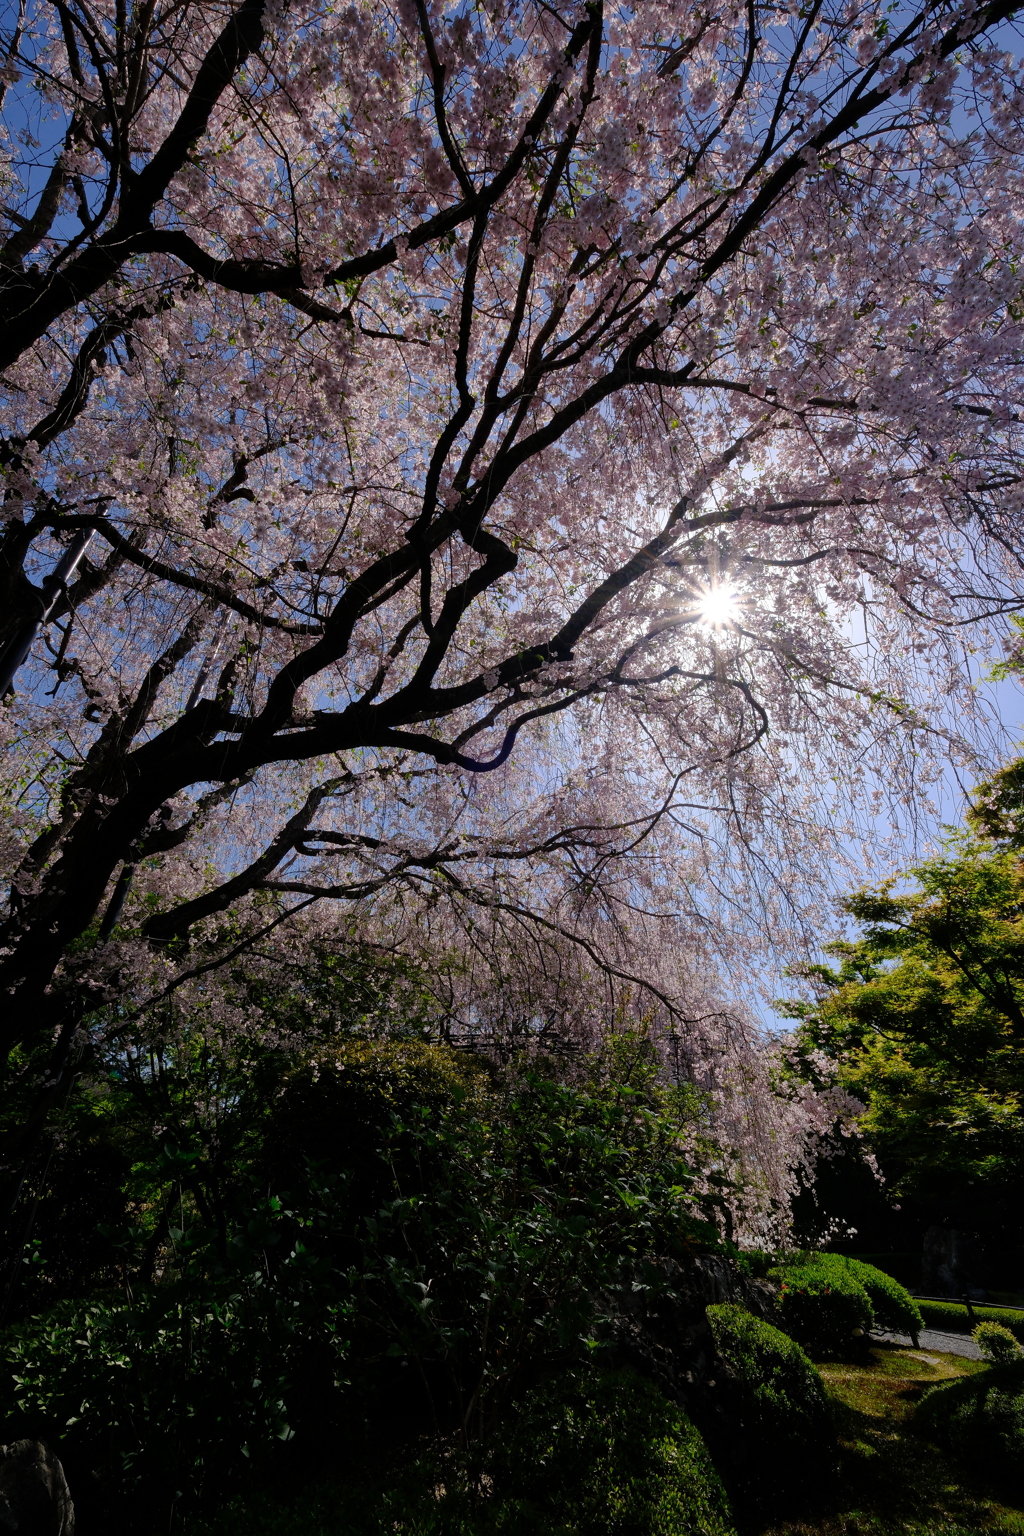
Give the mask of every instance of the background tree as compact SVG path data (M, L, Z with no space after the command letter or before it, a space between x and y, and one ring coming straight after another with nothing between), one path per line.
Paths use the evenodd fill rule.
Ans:
M950 731L939 701L967 681L958 634L1020 605L1020 68L991 36L1013 5L760 4L679 11L504 0L467 12L424 3L322 12L266 5L25 3L8 38L2 575L12 627L22 624L66 540L91 531L89 552L7 709L9 914L2 932L0 1045L19 1068L57 1042L45 1081L63 1081L83 1016L98 1020L111 999L140 1010L206 976L287 918L327 900L353 905L376 943L388 923L451 936L482 963L523 943L575 945L614 989L644 989L667 1021L728 1048L730 999L708 962L758 927L782 936L873 750L896 794L915 792L929 733Z
M877 1157L891 1195L907 1206L904 1221L947 1224L983 1236L996 1277L1005 1280L1016 1271L1024 1238L1021 1216L1024 1188L1024 874L1019 851L1019 809L1014 806L1021 765L1016 761L978 790L970 818L976 825L1002 827L1003 841L960 833L944 853L875 888L858 891L844 903L846 911L862 926L862 938L827 945L840 964L799 967L817 994L814 1001L788 1004L786 1011L800 1020L795 1039L806 1076L832 1071L864 1108L858 1119L866 1144Z

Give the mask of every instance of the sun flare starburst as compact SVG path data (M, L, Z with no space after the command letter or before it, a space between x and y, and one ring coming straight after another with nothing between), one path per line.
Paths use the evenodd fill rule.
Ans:
M716 584L698 595L696 606L699 623L715 629L727 628L736 623L740 615L741 603L735 588L729 584Z

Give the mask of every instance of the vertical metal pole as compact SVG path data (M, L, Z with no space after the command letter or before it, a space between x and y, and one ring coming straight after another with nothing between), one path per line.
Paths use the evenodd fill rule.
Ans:
M84 555L93 536L93 529L77 533L54 569L44 580L41 587L32 589L40 610L36 617L27 621L12 638L0 658L0 700L12 686L15 675L27 658L33 643L43 625L48 621L68 583Z

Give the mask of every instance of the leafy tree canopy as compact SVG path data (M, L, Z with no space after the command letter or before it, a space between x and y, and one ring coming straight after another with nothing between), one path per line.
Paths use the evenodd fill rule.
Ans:
M844 910L861 926L861 936L825 946L836 963L804 966L796 972L813 985L814 998L780 1005L798 1024L795 1041L801 1072L814 1079L836 1071L841 1084L863 1104L859 1125L897 1195L909 1195L970 1226L999 1220L999 1205L1024 1183L1024 866L1019 850L1024 842L1024 760L1016 760L976 790L967 829L952 835L943 853L878 886L859 889L844 902Z

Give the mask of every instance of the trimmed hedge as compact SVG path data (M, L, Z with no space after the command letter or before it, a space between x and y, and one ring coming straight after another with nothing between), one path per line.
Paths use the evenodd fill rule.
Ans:
M993 1306L972 1304L973 1318L969 1316L965 1305L959 1302L918 1299L917 1304L924 1319L925 1326L940 1331L970 1333L979 1322L997 1322L1008 1328L1020 1342L1024 1345L1024 1312Z
M1024 1487L1024 1359L989 1368L981 1374L938 1385L926 1394L914 1418L917 1428L962 1459L990 1474L1012 1483L1016 1489Z
M599 1372L580 1383L552 1382L529 1393L521 1403L513 1431L492 1465L494 1494L465 1526L467 1532L501 1536L735 1536L726 1494L700 1434L684 1413L647 1381L631 1372Z
M904 1286L888 1274L866 1262L844 1256L843 1261L848 1270L863 1286L871 1303L875 1326L884 1330L916 1336L924 1327L924 1320L918 1305Z
M835 1354L847 1351L854 1337L874 1327L915 1336L925 1326L922 1314L906 1289L890 1276L863 1261L836 1254L810 1252L772 1269L769 1275L779 1283L779 1305L783 1328L802 1344L817 1354Z
M801 1261L776 1267L769 1274L779 1285L779 1309L783 1330L807 1349L819 1355L831 1355L847 1351L856 1335L867 1333L874 1321L872 1305L864 1286L848 1269L845 1262L832 1255L809 1254Z
M979 1348L983 1359L995 1364L1003 1364L1020 1358L1022 1353L1021 1346L1013 1334L1002 1324L991 1321L983 1321L974 1328L971 1336Z
M715 1341L716 1353L732 1379L741 1386L744 1400L739 1410L744 1422L789 1427L803 1425L820 1427L827 1418L827 1399L822 1379L803 1349L787 1334L733 1303L709 1305L706 1313Z
M741 1507L766 1512L774 1497L795 1488L806 1488L810 1469L828 1471L834 1434L824 1383L803 1349L788 1335L734 1304L718 1304L707 1307L707 1318L713 1334L717 1357L712 1411L703 1427L729 1490Z

